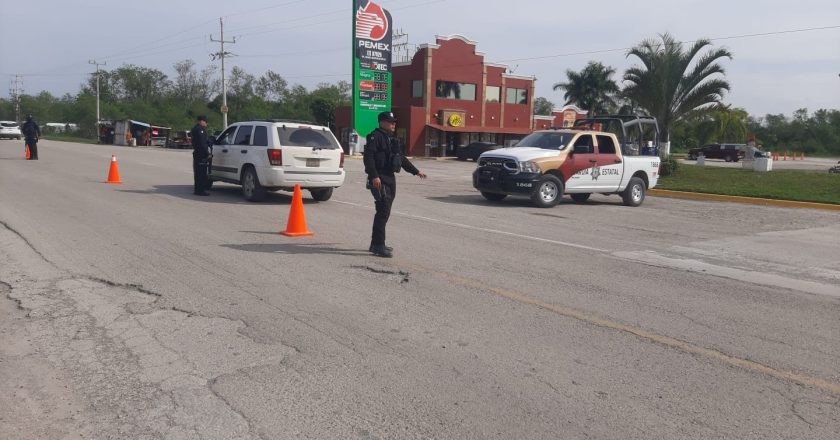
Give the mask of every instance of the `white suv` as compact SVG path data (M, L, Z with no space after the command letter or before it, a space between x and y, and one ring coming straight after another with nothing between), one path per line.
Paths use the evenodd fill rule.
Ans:
M5 138L21 140L22 135L20 128L16 122L12 121L0 121L0 138Z
M210 175L210 181L220 181L241 185L244 197L249 201L255 202L264 199L267 191L292 190L297 183L304 189L308 189L316 201L327 201L332 195L333 189L341 186L345 179L343 150L335 137L328 128L311 123L281 120L239 121L231 125L215 139Z

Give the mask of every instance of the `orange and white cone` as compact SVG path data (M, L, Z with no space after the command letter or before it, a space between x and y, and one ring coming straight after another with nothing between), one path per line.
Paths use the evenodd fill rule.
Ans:
M308 236L312 236L315 234L307 229L300 185L295 185L291 207L286 230L279 233L291 237Z
M31 153L28 144L25 144L25 160L30 160L31 158Z
M108 177L106 183L111 184L122 184L116 157L112 155L109 171Z

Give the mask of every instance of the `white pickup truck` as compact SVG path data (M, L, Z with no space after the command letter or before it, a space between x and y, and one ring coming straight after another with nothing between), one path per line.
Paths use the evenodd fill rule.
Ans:
M498 201L510 195L529 196L537 207L551 207L556 205L565 193L578 203L584 203L592 193L609 194L620 194L625 205L638 206L642 204L647 189L652 188L657 184L660 159L657 155L623 155L622 145L613 133L599 131L571 129L554 129L536 131L527 136L514 147L487 151L479 156L477 169L473 172L473 184L487 200Z

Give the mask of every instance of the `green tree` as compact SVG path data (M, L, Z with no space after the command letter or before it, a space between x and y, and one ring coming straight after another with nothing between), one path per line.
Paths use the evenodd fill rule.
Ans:
M615 69L604 65L599 62L590 61L582 71L578 72L570 70L565 71L569 82L554 84L553 90L565 90L564 99L566 100L565 104L573 104L588 111L591 116L600 113L610 113L616 106L616 99L619 89L612 77L615 73Z
M657 118L660 126L662 140L670 143L670 133L676 123L696 112L719 104L725 92L730 90L729 83L723 78L714 76L723 76L725 71L718 61L724 58L732 59L732 54L724 48L711 48L700 56L701 51L712 43L708 40L701 39L692 44L687 50L683 50L683 44L675 40L669 33L660 34L661 41L652 39L646 40L628 52L627 57L635 56L643 65L632 67L625 72L624 79L628 83L623 90L623 95Z
M551 115L554 105L551 101L543 97L539 97L534 100L534 115Z

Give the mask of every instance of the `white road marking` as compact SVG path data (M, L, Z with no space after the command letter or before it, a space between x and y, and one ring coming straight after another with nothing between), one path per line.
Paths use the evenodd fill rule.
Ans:
M404 217L422 221L480 232L483 232L512 237L569 247L586 250L604 253L610 252L609 250L583 245L520 234L504 231L485 228L426 217L395 211L391 213ZM373 205L367 205L335 200L338 203L363 208L374 209Z
M753 284L790 289L811 294L840 298L840 287L811 281L794 279L771 273L745 270L715 265L698 260L686 258L676 258L668 257L652 251L633 251L631 252L615 252L611 254L619 258L653 266L683 270L691 272L737 280Z

